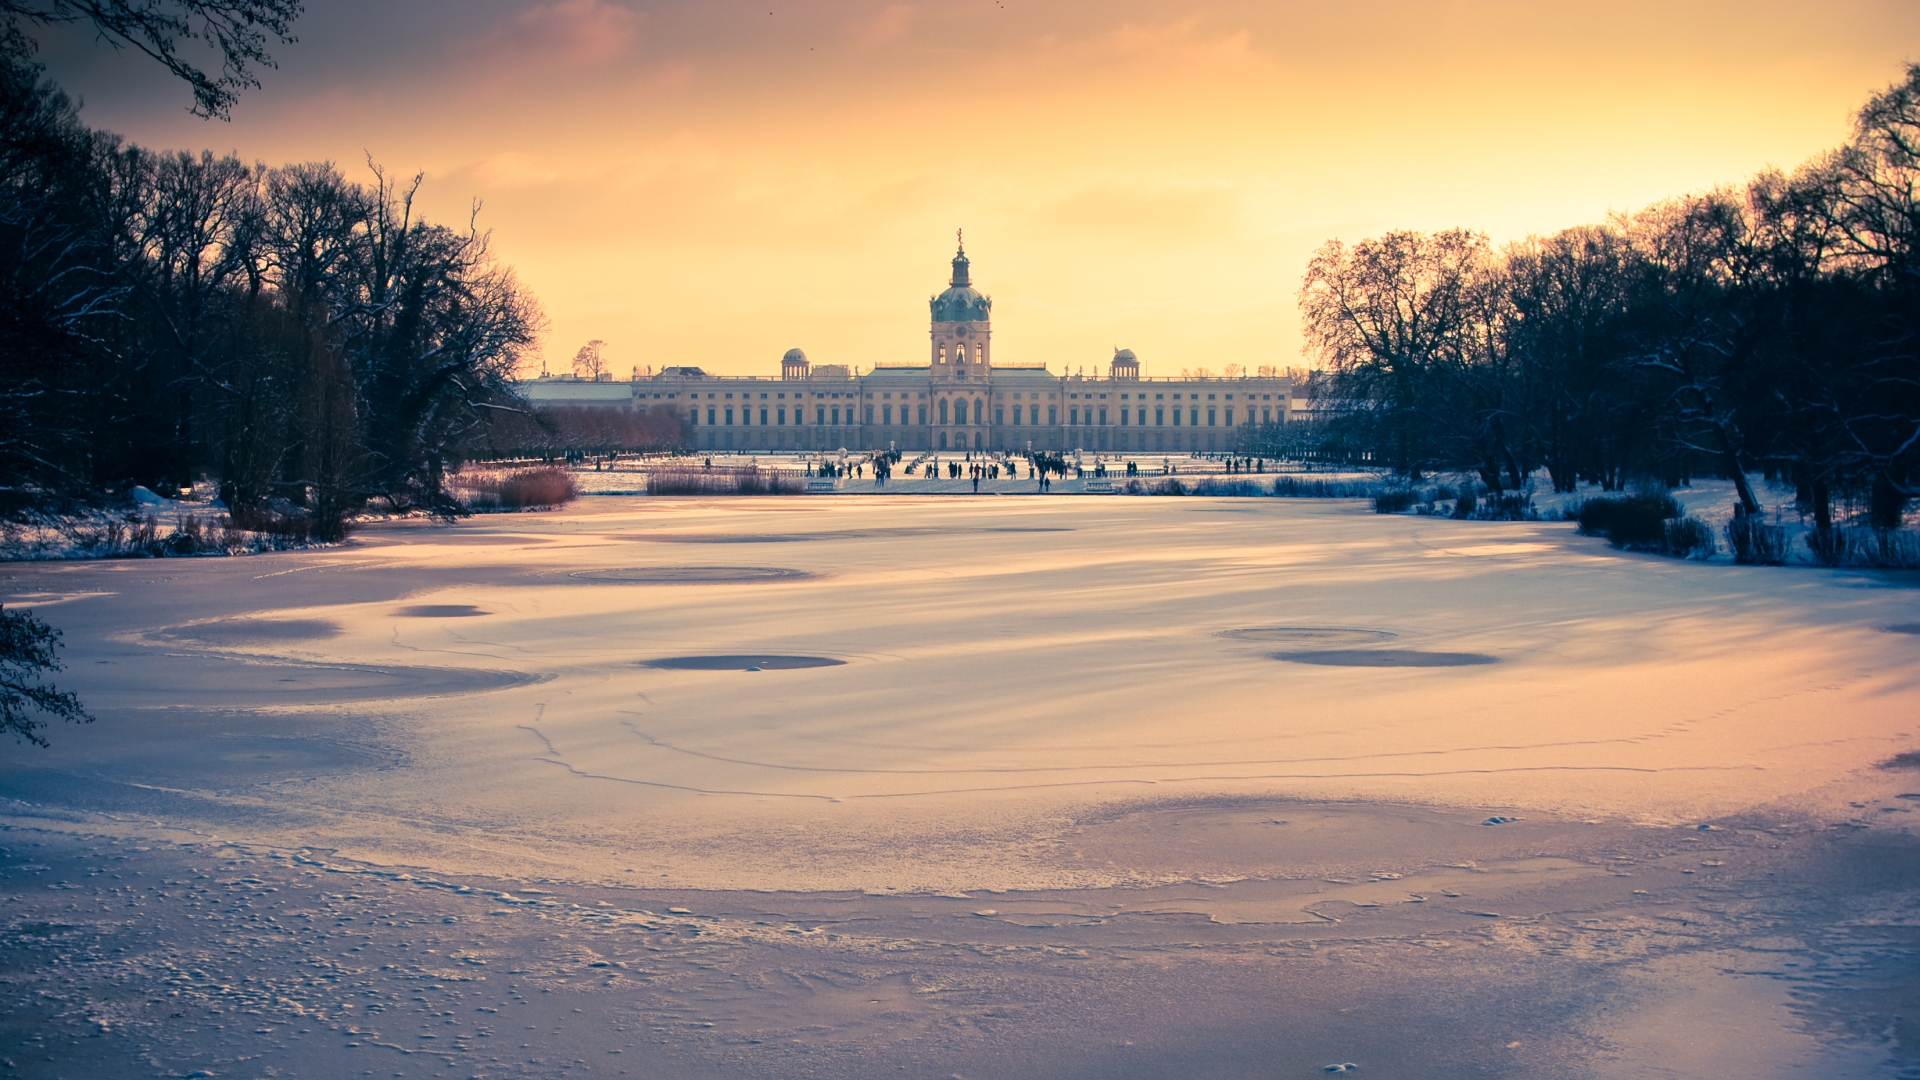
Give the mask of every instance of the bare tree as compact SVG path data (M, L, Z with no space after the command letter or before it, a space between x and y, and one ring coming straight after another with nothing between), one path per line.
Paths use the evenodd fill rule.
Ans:
M584 379L597 381L605 370L602 352L605 342L598 339L589 341L576 352L572 364L574 375Z
M21 58L31 54L33 47L24 30L29 27L88 22L100 38L116 48L131 48L160 63L192 89L195 115L227 119L240 91L260 86L255 69L277 67L268 50L269 36L284 45L295 42L290 29L304 9L299 0L0 0L0 50ZM218 57L219 71L211 75L183 52L198 46L208 48Z

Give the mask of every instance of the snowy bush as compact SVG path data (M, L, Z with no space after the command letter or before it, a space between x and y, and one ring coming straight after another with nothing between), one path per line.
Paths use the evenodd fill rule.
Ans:
M1754 516L1737 513L1725 528L1735 563L1747 565L1780 565L1786 562L1792 546L1792 541L1783 525L1767 524Z
M1368 498L1378 493L1381 487L1375 483L1319 479L1304 479L1292 476L1279 476L1273 482L1272 495L1282 497L1319 498Z
M712 469L685 467L654 470L648 474L647 490L650 495L772 495L800 493L803 489L802 481L780 473L755 467Z
M1213 496L1241 496L1245 497L1264 496L1268 494L1267 486L1251 479L1233 479L1206 477L1198 481L1191 490L1191 494Z
M1830 567L1893 569L1920 569L1920 535L1901 530L1879 530L1835 526L1825 530L1814 529L1807 533L1807 544L1817 562Z
M1663 534L1660 553L1679 558L1706 559L1715 554L1717 548L1712 531L1706 523L1688 515L1666 520L1663 524Z
M1666 539L1666 521L1682 516L1682 510L1672 497L1664 494L1642 494L1622 497L1600 497L1587 500L1579 508L1577 519L1581 534L1606 537L1615 547L1632 550L1660 550Z
M576 499L578 492L572 479L565 471L555 468L544 468L516 472L505 476L487 475L464 477L454 481L452 485L472 511L507 510L561 505Z
M1374 512L1380 514L1388 514L1404 512L1413 506L1416 498L1414 492L1409 489L1379 491L1373 495L1372 504Z

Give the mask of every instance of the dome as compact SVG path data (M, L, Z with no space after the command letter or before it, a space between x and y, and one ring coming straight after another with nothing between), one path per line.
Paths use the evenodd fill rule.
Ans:
M1130 349L1116 349L1113 358L1114 362L1137 362L1136 354Z
M965 322L988 321L991 304L991 300L968 285L956 285L949 288L930 301L932 318L935 322Z
M949 288L930 301L932 319L936 322L983 322L988 320L992 300L970 287L970 263L962 249L957 251L952 263L952 275Z
M805 353L800 348L793 348L786 351L782 358L783 362L792 363L803 363L807 361Z

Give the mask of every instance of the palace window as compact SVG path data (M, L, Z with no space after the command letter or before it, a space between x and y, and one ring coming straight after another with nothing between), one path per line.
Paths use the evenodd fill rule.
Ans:
M927 406L923 404L918 406L918 423L924 426L927 422Z
M1047 415L1048 419L1047 421L1049 425L1056 425L1058 422L1058 406L1049 405Z
M883 423L886 425L892 425L893 405L884 405L882 411Z
M1155 411L1155 426L1164 426L1164 407L1156 406Z
M1271 423L1271 409L1267 407L1262 407L1261 412L1261 423Z
M826 407L816 405L816 425L824 426L826 423Z
M1195 407L1190 410L1189 418L1190 426L1198 426L1199 409Z
M836 426L840 424L840 410L837 406L831 409L831 423Z
M1099 422L1100 426L1107 426L1107 414L1106 407L1102 406L1099 411Z
M1069 409L1069 424L1073 425L1077 425L1079 420L1079 409L1077 407Z
M1175 406L1172 411L1173 426L1180 426L1181 420L1181 407Z
M784 427L787 423L787 410L784 406L780 406L777 411L778 424Z
M767 426L768 422L768 410L765 406L760 409L760 415L759 422L761 426Z
M949 423L949 402L943 398L939 403L939 420L942 425Z
M1005 421L1005 411L1003 406L996 406L995 415L995 425L1004 425Z
M864 408L865 423L869 425L873 424L874 408L872 404L867 404Z
M733 407L729 406L725 410L725 421L728 426L734 425L734 411Z
M707 413L707 422L710 427L716 423L716 412L714 407L710 406L709 405Z
M1207 410L1208 426L1216 426L1217 410L1210 406Z

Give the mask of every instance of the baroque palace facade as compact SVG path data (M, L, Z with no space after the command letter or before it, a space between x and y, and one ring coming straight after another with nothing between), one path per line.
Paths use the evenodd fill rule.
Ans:
M949 288L931 299L931 352L925 363L882 363L861 375L843 365L813 365L799 348L785 353L779 378L711 376L694 367L671 367L624 382L545 376L519 384L527 400L537 406L578 406L673 411L686 420L695 449L759 451L797 450L1051 452L1216 452L1236 450L1247 428L1287 421L1291 384L1286 377L1141 378L1137 357L1129 350L1116 350L1107 376L1053 375L1044 364L994 364L989 298L971 287L969 262L962 247L953 259Z

